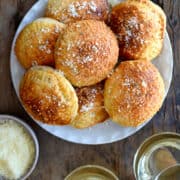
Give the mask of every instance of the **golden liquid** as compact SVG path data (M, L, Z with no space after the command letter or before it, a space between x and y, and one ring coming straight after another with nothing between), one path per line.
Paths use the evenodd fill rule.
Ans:
M137 167L137 174L138 180L154 180L158 174L160 172L165 168L166 168L172 165L180 162L179 157L180 159L180 140L176 140L172 138L168 138L166 139L160 140L153 143L143 152L139 160ZM163 151L160 153L158 152ZM160 154L161 156L158 155ZM153 159L152 157L153 155Z
M78 174L75 178L74 176L72 180L111 180L111 179L102 175L95 173L84 173L82 174Z
M160 180L180 180L180 165L176 166L178 165L171 167L161 173L157 179Z

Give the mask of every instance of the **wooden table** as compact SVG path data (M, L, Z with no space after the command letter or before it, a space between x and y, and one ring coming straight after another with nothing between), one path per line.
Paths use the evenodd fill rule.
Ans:
M47 133L31 120L25 112L19 102L17 98L11 82L9 66L9 58L11 45L14 34L22 18L28 10L36 1L34 0L0 0L0 113L14 115L23 119L31 125L35 131L39 140L40 146L40 155L38 164L36 169L29 178L29 180L63 180L66 175L75 168L82 165L91 164L102 165L112 170L122 179L128 180L129 179L134 179L133 170L132 166L134 153L144 139L155 133L166 131L180 132L180 52L180 0L156 0L155 2L159 4L164 10L167 16L167 29L169 33L172 44L174 55L174 66L173 79L170 90L162 108L149 124L134 135L122 141L105 145L94 146L80 145L67 142L57 138Z

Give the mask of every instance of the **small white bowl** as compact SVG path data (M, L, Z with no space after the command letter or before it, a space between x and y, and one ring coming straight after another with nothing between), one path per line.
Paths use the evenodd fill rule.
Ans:
M24 127L25 130L27 130L27 132L30 136L32 139L34 143L35 149L35 155L34 160L31 166L24 175L19 178L22 180L24 180L28 178L35 168L37 164L39 156L39 144L36 136L34 132L31 127L24 122L20 119L13 116L7 115L0 115L0 122L5 121L15 121L15 122L23 127Z

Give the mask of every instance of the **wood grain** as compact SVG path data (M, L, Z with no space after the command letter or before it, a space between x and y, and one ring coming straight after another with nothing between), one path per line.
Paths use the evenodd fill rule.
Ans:
M174 55L174 68L172 84L167 97L162 108L149 124L137 133L134 135L122 141L110 144L95 146L80 145L67 142L57 138L49 134L36 125L23 110L17 98L11 82L9 67L9 58L12 40L15 32L21 19L27 11L36 1L32 0L0 0L0 114L9 114L14 115L23 119L31 125L35 131L38 137L40 145L40 155L38 164L36 169L28 179L31 180L63 180L66 175L72 170L80 165L93 164L102 165L114 171L123 180L134 179L132 164L134 153L144 139L152 135L152 134L164 131L169 131L180 132L180 55L180 0L156 0L154 1L163 8L167 16L167 27L172 44Z

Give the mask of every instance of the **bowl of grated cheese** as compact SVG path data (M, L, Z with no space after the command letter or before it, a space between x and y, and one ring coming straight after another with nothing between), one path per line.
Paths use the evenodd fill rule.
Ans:
M32 173L36 166L38 160L39 154L39 146L38 141L34 132L31 128L31 127L18 118L12 116L6 115L0 115L0 178L7 180L5 179L15 180L19 179L23 180L25 179Z

